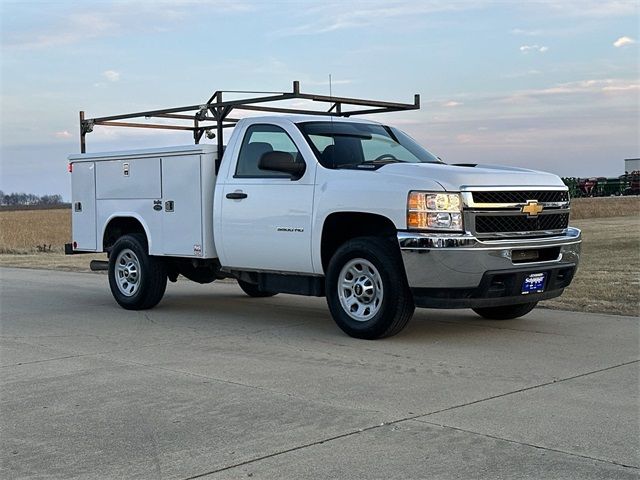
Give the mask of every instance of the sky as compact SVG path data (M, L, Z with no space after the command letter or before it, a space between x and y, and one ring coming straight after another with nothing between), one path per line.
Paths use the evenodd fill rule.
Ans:
M303 92L329 94L329 74L334 95L412 103L415 92L421 95L422 109L371 117L402 129L448 163L496 163L550 171L562 176L617 176L624 173L624 158L640 158L640 50L639 46L640 2L635 0L525 1L490 0L354 1L221 0L107 1L0 1L0 191L70 196L70 179L66 168L68 154L79 153L78 110L92 117L205 102L214 90L290 91L293 80L299 80ZM89 152L192 143L190 133L98 127L86 137Z

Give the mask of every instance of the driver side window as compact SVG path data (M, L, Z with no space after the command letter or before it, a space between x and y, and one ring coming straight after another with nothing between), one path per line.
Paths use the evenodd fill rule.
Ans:
M291 155L292 161L297 162L303 162L302 157L294 143L284 129L275 125L257 124L249 127L246 132L241 147L237 163L234 177L239 178L288 178L288 176L278 172L263 170L259 169L258 165L261 157L266 153L271 152L284 152Z

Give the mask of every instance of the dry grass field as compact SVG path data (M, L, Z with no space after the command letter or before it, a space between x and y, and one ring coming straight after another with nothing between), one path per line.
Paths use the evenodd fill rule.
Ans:
M579 311L632 315L640 315L640 216L630 216L626 217L596 218L572 221L572 225L583 230L583 239L581 261L578 272L572 283L560 297L542 303L545 307Z
M572 200L571 220L576 220L594 218L599 218L605 216L609 217L630 216L640 216L640 197L635 196L633 197L616 197L594 198L578 198Z
M54 252L63 252L65 243L71 242L71 209L50 209L48 210L22 210L0 211L0 253L19 254L32 253L45 250L50 250Z
M584 239L581 265L575 280L560 298L543 302L544 307L617 314L636 315L640 314L640 197L611 197L601 198L575 199L572 203L572 225L582 229ZM0 266L5 266L82 271L89 271L88 265L91 259L105 259L106 255L87 255L65 256L63 252L64 244L71 240L70 209L49 210L0 211Z
M86 255L64 256L64 244L71 242L71 209L64 209L22 210L6 210L0 211L0 266L7 266L66 270L73 271L89 271L89 262L93 259L106 259L106 255Z

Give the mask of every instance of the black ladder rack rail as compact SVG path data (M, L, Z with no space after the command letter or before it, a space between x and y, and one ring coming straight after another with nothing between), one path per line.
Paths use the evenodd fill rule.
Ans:
M218 156L216 171L223 154L223 132L225 128L233 127L240 120L229 116L233 110L241 110L280 113L322 115L339 117L420 109L420 95L415 94L413 104L311 94L301 92L299 82L294 80L292 92L216 91L206 103L202 104L91 118L85 118L85 112L80 110L80 152L86 154L86 135L93 131L94 126L124 127L192 131L195 144L199 143L204 133L215 128L217 140ZM313 110L298 108L285 108L262 104L293 99L303 99L331 105L327 110ZM160 118L174 120L188 120L194 123L192 127L182 124L161 124L126 122L120 120ZM224 93L249 93L266 95L234 100L223 100ZM345 110L345 106L353 109Z

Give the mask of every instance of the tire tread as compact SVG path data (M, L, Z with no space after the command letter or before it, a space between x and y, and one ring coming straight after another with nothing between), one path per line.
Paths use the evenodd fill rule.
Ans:
M370 237L358 237L350 240L341 246L336 252L330 262L327 271L327 300L331 313L339 327L349 335L357 338L370 339L377 339L393 336L403 330L412 317L415 309L412 295L408 285L400 252L392 240L382 237L368 236ZM355 322L348 319L340 304L334 291L333 276L337 276L345 260L349 259L352 252L361 252L365 258L376 260L382 268L381 275L387 276L394 287L390 296L385 292L385 302L390 302L396 306L393 315L388 311L383 314L388 317L392 315L391 320L382 328L384 321L378 325L374 324L369 328L352 328L348 325ZM389 309L390 307L388 303L384 308Z
M118 304L122 307L129 310L144 310L149 309L157 305L163 297L166 290L167 280L167 270L164 261L160 258L148 255L148 247L146 238L143 234L135 233L125 235L121 237L116 241L110 254L109 269L109 282L112 293ZM121 295L116 285L113 277L114 265L118 250L123 243L129 243L135 252L139 257L142 271L146 273L141 286L141 290L140 296L132 301L127 297Z
M495 307L475 308L472 310L477 314L485 319L494 320L509 320L521 317L532 311L536 306L538 302L529 302L527 303Z
M263 298L275 296L279 292L271 292L262 290L256 285L242 280L238 280L238 284L245 294L253 298Z

